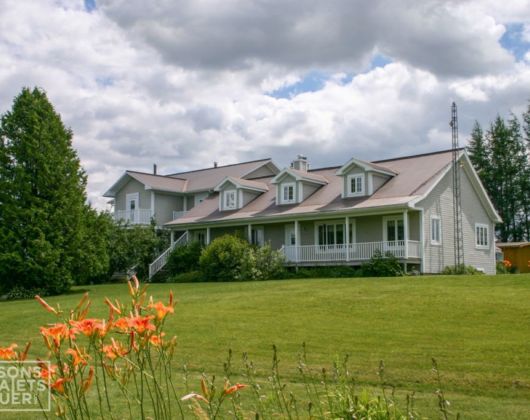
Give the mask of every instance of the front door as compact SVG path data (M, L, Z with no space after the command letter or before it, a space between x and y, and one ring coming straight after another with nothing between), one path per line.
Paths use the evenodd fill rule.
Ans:
M139 193L131 193L126 195L126 218L125 216L126 221L134 223L136 222L139 216Z

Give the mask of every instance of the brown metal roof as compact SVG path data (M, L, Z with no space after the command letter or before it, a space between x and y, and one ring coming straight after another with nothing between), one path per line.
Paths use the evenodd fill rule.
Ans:
M175 178L132 171L127 171L126 173L138 181L145 185L145 186L155 190L171 192L183 192L186 190L186 186L187 180L179 178Z
M210 190L213 188L226 177L242 178L268 163L272 162L270 158L259 160L223 166L178 173L169 175L170 178L176 177L188 180L187 181L186 192Z
M315 213L322 213L346 210L358 210L390 206L405 206L412 200L421 196L431 188L443 172L451 163L451 150L385 161L384 167L398 174L391 178L370 197L342 198L343 178L336 175L337 167L311 170L309 174L317 176L326 180L328 184L321 187L302 203L290 205L275 205L275 186L271 185L272 177L263 178L259 181L269 185L269 191L262 194L243 208L238 210L219 212L217 194L212 195L202 203L192 209L184 216L167 224L172 226L194 223L235 220L253 217L273 217Z

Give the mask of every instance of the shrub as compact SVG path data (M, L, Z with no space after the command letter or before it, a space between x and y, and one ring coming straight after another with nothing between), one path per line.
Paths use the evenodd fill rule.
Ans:
M166 282L175 283L193 283L200 282L204 281L204 277L202 273L199 271L190 271L188 272L180 273L168 278Z
M380 250L376 250L370 260L362 265L361 268L363 276L368 277L389 277L402 276L403 272L402 268L397 258L392 253L387 251L384 255Z
M163 230L157 230L154 224L148 227L138 226L131 226L116 224L111 232L109 244L110 258L110 264L109 277L118 272L125 272L129 270L133 270L137 273L138 277L142 279L147 277L149 264L169 246L169 239L168 232Z
M510 272L509 268L507 266L504 262L505 261L498 261L496 264L496 274L509 274ZM510 267L511 269L511 266Z
M28 289L21 286L15 286L5 294L2 298L6 300L33 299L37 295L46 296L48 292L44 289L36 288L32 288Z
M478 270L474 267L469 265L464 265L460 264L462 265L452 266L447 266L443 269L442 274L447 275L477 275L484 274L483 272Z
M278 279L284 276L284 255L279 251L271 249L270 243L259 247L249 247L245 255L244 262L242 269L242 278L245 280L261 280Z
M176 275L193 271L197 271L199 268L199 261L202 251L202 247L199 242L195 241L180 247L176 247L170 255L166 267L167 270L170 275Z
M224 235L210 242L210 245L203 250L199 260L200 270L207 281L225 281L244 280L242 270L245 265L245 259L248 257L250 245L245 241L237 237L230 235Z

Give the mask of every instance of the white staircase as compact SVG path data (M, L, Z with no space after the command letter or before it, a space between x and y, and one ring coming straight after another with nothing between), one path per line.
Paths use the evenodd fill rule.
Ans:
M185 232L174 242L170 245L170 247L157 257L149 266L149 280L166 265L169 256L173 250L177 247L185 245L188 243L188 232Z

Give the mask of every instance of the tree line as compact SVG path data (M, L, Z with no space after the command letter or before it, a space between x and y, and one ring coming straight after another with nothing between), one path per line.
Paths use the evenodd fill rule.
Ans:
M499 115L491 122L485 132L478 122L474 124L468 148L471 160L496 209L503 220L502 224L497 225L496 232L497 238L503 242L530 241L530 161L529 157L530 145L530 102L526 110L519 119L513 112L506 121Z
M147 228L118 226L107 212L99 212L87 203L86 188L87 177L72 143L73 134L71 129L66 128L42 89L25 89L14 100L11 110L2 115L0 122L0 295L5 295L16 289L21 296L36 294L55 294L65 292L72 285L108 281L113 273L126 270L134 267L141 275L145 274L148 263L166 246L167 235L162 234L152 226Z

